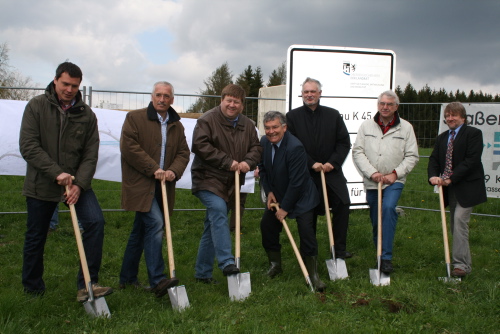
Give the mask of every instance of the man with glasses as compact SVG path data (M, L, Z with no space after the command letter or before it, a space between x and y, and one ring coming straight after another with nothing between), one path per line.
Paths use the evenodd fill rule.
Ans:
M313 224L316 231L317 216L325 214L321 177L321 170L325 173L329 206L332 210L333 216L332 220L335 249L335 256L343 259L352 257L351 253L346 250L346 246L349 216L350 199L347 187L347 181L343 174L342 167L351 147L350 137L342 117L339 112L335 109L320 105L319 101L322 93L320 81L307 77L302 86L302 92L303 106L292 110L287 113L287 120L288 130L302 142L307 154L307 165L320 196L320 201L314 211Z
M376 246L377 241L378 183L383 182L382 199L382 242L381 271L387 274L393 272L392 258L393 243L398 216L396 209L397 204L402 192L406 178L419 160L417 143L415 134L412 125L398 116L399 97L392 91L385 91L378 98L378 112L373 119L365 120L360 127L353 148L353 159L356 166L363 177L366 194L366 198L370 208L370 214L373 230L373 240Z

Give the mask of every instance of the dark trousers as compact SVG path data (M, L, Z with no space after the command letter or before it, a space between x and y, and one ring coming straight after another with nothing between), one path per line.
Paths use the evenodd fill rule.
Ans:
M334 239L335 249L335 253L344 253L346 249L347 234L348 228L350 209L350 203L345 204L327 185L327 193L329 205L333 214L332 219L332 223ZM321 202L318 206L313 218L315 231L316 230L317 216L324 212L324 202L322 189L321 187L317 190L320 192Z
M45 284L42 277L44 272L44 249L51 218L58 203L26 197L28 215L23 255L22 283L26 292L43 292L45 289ZM104 218L100 206L94 193L91 189L81 193L80 197L75 207L76 212L80 223L84 230L82 237L91 279L93 283L98 283L98 273L100 268L102 255L102 249L104 234ZM77 289L85 288L85 284L82 271L80 266L77 278ZM76 242L75 247L66 251L70 252L77 252Z
M300 241L300 253L304 256L317 256L318 252L318 246L315 231L313 224L313 209L296 217ZM281 251L280 234L283 228L282 224L275 216L275 211L271 211L266 208L266 209L261 220L262 245L266 251Z

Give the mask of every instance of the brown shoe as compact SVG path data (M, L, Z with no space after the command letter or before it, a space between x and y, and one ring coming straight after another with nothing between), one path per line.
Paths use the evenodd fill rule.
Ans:
M155 288L151 289L151 293L152 291L158 298L162 297L167 293L169 288L176 286L179 282L179 280L175 277L169 279L165 278L160 281Z
M458 268L454 268L452 272L451 271L451 276L456 277L465 277L467 275L466 271L465 271L462 269Z
M92 285L92 289L94 297L95 298L103 297L107 295L109 295L113 293L113 289L110 287L103 287L96 283L95 283L93 284ZM86 289L85 288L77 291L77 301L80 302L84 302L88 300L88 293Z

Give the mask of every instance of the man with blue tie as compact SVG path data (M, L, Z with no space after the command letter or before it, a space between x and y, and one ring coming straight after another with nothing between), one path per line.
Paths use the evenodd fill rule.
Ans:
M313 221L314 215L314 208L319 204L319 195L307 168L307 155L301 142L287 130L286 117L278 111L270 111L265 114L263 119L265 134L260 141L264 151L259 169L261 183L267 196L267 206L261 221L262 244L267 253L270 265L267 275L272 278L282 273L281 260L281 246L279 239L282 228L281 220L288 218L296 219L300 238L300 251L315 290L322 292L326 289L326 285L320 280L317 269L317 260L318 248ZM280 209L276 212L271 210L271 203L280 203Z
M482 130L466 125L466 110L460 102L451 102L444 108L444 117L449 129L438 136L432 153L429 159L428 170L429 184L443 187L445 206L450 205L450 227L453 238L452 252L454 268L451 275L457 277L463 277L471 272L471 254L468 239L468 225L473 207L487 200L484 178L484 171L481 159L483 148Z

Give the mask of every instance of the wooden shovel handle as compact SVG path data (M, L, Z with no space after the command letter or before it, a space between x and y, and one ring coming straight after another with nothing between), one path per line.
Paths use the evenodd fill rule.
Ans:
M164 213L165 226L166 236L167 249L169 265L169 269L171 278L175 277L175 269L173 249L171 231L169 213L167 198L166 185L164 180L162 180L161 183L162 196Z
M235 170L235 207L234 211L235 219L235 254L236 262L239 270L240 260L239 262L240 256L240 223L241 225L240 218L240 185L239 172Z
M378 220L377 229L378 227L377 234L377 257L380 257L382 254L382 182L378 182L378 194L377 198L378 202L377 201L378 207L378 211L377 222Z
M445 208L444 201L443 190L441 185L438 186L439 193L440 209L443 234L445 258L446 263L449 264L450 262L449 246L448 239L447 227L446 218Z
M281 220L281 221L289 239L295 254L299 263L299 265L308 284L310 283L309 274L306 268L299 251L296 245L292 235L285 220L285 219ZM276 210L279 210L279 203L271 203L270 206L276 208Z
M79 253L80 260L83 274L85 283L85 287L88 292L89 283L91 282L91 280L87 262L84 248L83 244L77 216L74 204L68 204L70 211L76 240ZM67 184L65 187L67 194L69 191L69 187Z
M322 187L324 202L325 212L327 223L328 232L330 247L330 249L334 249L334 237L332 228L332 224L329 205L327 191L326 184L325 175L323 170L321 170L321 175Z

